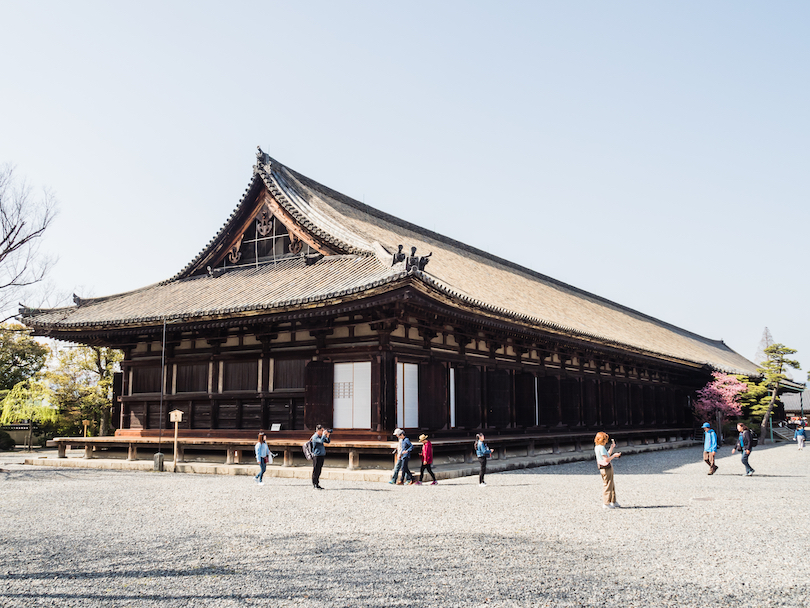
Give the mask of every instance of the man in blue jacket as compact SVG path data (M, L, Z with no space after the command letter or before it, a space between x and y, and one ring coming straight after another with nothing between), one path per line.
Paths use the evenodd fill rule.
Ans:
M412 443L401 429L396 429L400 431L398 437L401 442L400 450L401 474L402 476L399 485L413 485L413 479L412 474L409 468L409 461L413 447Z
M704 433L704 446L703 459L709 467L708 475L714 474L718 468L715 463L715 457L718 444L716 432L711 427L709 423L704 423L702 426Z

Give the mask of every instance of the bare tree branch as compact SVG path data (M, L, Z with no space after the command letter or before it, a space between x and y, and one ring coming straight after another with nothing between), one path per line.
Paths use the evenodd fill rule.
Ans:
M39 197L35 198L29 185L23 180L17 178L13 165L5 164L0 167L0 311L6 311L23 289L38 283L43 280L54 260L40 252L40 246L43 235L56 216L57 204L53 195L47 190Z

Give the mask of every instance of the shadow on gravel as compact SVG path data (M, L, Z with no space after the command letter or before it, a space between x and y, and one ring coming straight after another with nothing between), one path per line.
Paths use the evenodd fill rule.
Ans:
M98 571L54 570L31 573L0 573L0 580L55 580L63 582L77 580L109 579L116 578L140 578L145 579L155 577L165 578L170 577L183 577L213 575L229 575L234 574L234 569L227 567L206 567L179 569L142 570L116 570Z
M619 510L644 509L658 509L681 508L686 508L686 505L648 505L644 506L622 506Z

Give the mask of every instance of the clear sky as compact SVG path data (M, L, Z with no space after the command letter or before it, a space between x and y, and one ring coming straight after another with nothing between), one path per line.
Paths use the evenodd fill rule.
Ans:
M47 236L46 248L60 257L50 279L58 293L100 296L138 288L173 276L208 243L229 216L250 180L256 146L303 174L377 208L702 335L723 341L752 359L766 325L776 340L797 349L805 371L810 367L806 227L810 221L810 126L809 122L810 6L807 2L686 1L670 2L534 1L516 2L273 2L38 2L0 0L0 162L12 162L32 185L49 187L60 200L60 215Z

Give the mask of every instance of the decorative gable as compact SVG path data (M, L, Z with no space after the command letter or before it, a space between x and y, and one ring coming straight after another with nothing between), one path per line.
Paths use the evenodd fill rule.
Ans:
M275 262L285 258L323 252L316 250L300 236L301 231L295 229L294 224L288 220L289 226L273 211L268 201L270 197L265 192L264 202L246 224L244 230L231 240L228 248L213 265L214 268L231 268Z

